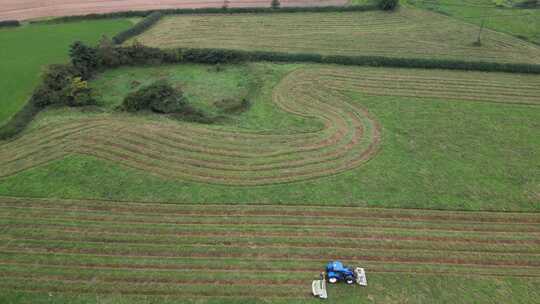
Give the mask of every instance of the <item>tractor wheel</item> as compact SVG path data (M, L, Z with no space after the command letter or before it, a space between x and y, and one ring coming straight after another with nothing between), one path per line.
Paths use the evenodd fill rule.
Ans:
M345 278L345 282L349 285L354 284L355 281L353 277L351 276L349 276Z
M330 277L329 279L328 277L328 282L332 284L333 284L337 283L338 279L335 277Z

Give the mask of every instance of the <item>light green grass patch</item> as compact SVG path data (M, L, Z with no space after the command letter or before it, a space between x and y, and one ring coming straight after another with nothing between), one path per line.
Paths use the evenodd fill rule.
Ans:
M405 0L405 6L410 5L420 8L432 10L472 24L480 25L483 23L486 28L506 33L540 44L540 9L523 9L511 7L518 1L505 1L479 0L464 2L460 0L441 0L437 1L411 0Z

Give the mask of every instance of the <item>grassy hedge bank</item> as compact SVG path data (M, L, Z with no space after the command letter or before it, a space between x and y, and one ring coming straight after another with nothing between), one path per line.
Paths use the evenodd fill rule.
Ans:
M334 6L312 7L286 7L275 9L268 7L238 8L205 8L183 9L169 9L153 10L131 11L117 12L98 14L92 14L60 17L46 20L41 20L31 21L31 23L57 23L86 20L117 18L146 17L153 13L159 12L164 15L179 15L184 14L188 15L195 14L241 14L245 13L254 14L292 13L313 12L350 12L359 11L357 12L380 10L378 5L360 5L358 6Z
M0 127L0 140L6 140L11 138L23 131L27 125L31 122L34 117L40 112L42 108L29 101L24 105L22 109L18 112L5 124Z

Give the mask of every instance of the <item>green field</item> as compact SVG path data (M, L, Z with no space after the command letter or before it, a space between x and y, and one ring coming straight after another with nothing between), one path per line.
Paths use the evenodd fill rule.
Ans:
M439 0L435 1L429 0L407 0L407 5L411 5L420 8L432 10L466 22L478 25L483 24L487 28L506 33L540 44L540 9L526 9L512 8L512 4L520 1L484 0L477 0L464 2L459 0Z
M331 259L366 268L368 287L330 285L328 303L536 303L540 294L540 75L528 74L260 62L216 65L188 64L121 67L98 72L88 83L98 104L78 107L50 106L41 111L24 131L12 139L0 141L0 303L26 304L149 303L246 303L303 304L320 302L310 295L311 282ZM502 32L537 40L523 20L486 23L481 46L475 46L479 18L465 24L468 14L478 17L485 0L467 3L443 0L436 9L454 18L415 8L408 2L396 13L370 12L167 16L136 39L154 47L201 47L418 58L540 63L540 47ZM74 39L95 42L102 34L113 35L134 21L120 19L50 25L42 24L0 30L0 69L5 77L0 77L0 125L22 106L39 80L39 71L45 64L67 61L68 46ZM186 117L142 111L135 113L122 112L119 107L127 95L163 79L182 92L189 106L210 118L204 123L187 121ZM248 107L233 108L240 101L248 101Z
M299 53L312 53L338 55L367 55L412 58L430 58L506 62L540 63L540 47L511 36L484 29L481 46L474 46L480 28L475 25L461 22L443 15L415 9L402 8L398 11L391 13L377 11L371 12L325 13L304 13L269 15L258 14L239 17L233 15L203 16L175 16L167 17L136 39L146 45L169 48L182 47L221 48L248 50L266 50Z
M153 204L104 201L51 200L1 198L0 203L0 221L3 227L0 242L0 289L11 289L0 296L3 302L63 303L98 303L172 303L176 301L202 303L231 303L263 301L270 303L314 303L309 290L311 280L317 278L323 264L334 258L365 267L368 274L368 287L331 286L329 303L432 303L435 298L438 303L472 302L477 303L509 302L529 303L538 297L540 269L538 234L540 221L539 215L523 213L449 212L418 210L308 206L230 205Z
M52 24L37 24L27 25L17 28L0 28L0 70L2 74L0 78L0 125L4 124L10 117L20 110L30 96L34 88L38 84L41 71L47 64L62 63L68 61L68 46L76 40L92 43L97 42L102 35L112 36L118 32L129 27L133 24L126 19L117 19L115 20L87 21L74 23Z
M229 88L241 86L239 91L245 92L245 76L259 81L246 94L254 97L250 110L218 124L209 125L180 122L153 115L126 115L109 111L97 112L58 109L45 112L26 134L18 140L3 145L0 167L6 176L0 183L0 195L93 198L209 203L266 202L289 204L304 202L393 207L480 210L537 210L540 191L540 142L535 134L540 132L538 76L492 73L411 70L329 66L253 64L247 66L227 67L221 72L208 72L209 67L181 66L163 68L163 74L171 79L184 72L179 82L196 96L197 74L213 74L212 79L225 77L223 94L236 92ZM157 68L133 68L108 72L96 80L93 85L127 84L143 75L156 75ZM375 145L376 154L368 154L356 163L350 162L373 141L369 134L360 135L353 126L358 123L370 128L371 120L380 125L381 141ZM313 109L307 117L302 116L304 100L309 104L334 100L336 109L356 109L358 119L339 112L327 117ZM111 94L125 94L129 90L105 90ZM201 92L192 101L203 100L208 94ZM362 109L368 109L369 119L363 114ZM325 120L334 122L325 126Z

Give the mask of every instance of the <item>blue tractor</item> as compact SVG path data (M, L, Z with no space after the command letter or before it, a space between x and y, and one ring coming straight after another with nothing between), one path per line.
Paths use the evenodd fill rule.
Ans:
M364 269L359 267L353 268L345 266L339 261L330 262L326 265L325 272L321 273L321 280L314 280L312 283L312 291L313 295L319 298L323 299L327 299L328 296L326 288L326 281L332 284L334 284L340 281L343 281L350 285L356 283L363 287L367 286L367 280L366 275Z
M326 264L326 278L329 283L333 284L342 281L350 285L356 283L363 286L367 285L367 281L365 275L364 269L360 268L351 268L344 265L338 261L334 261Z

